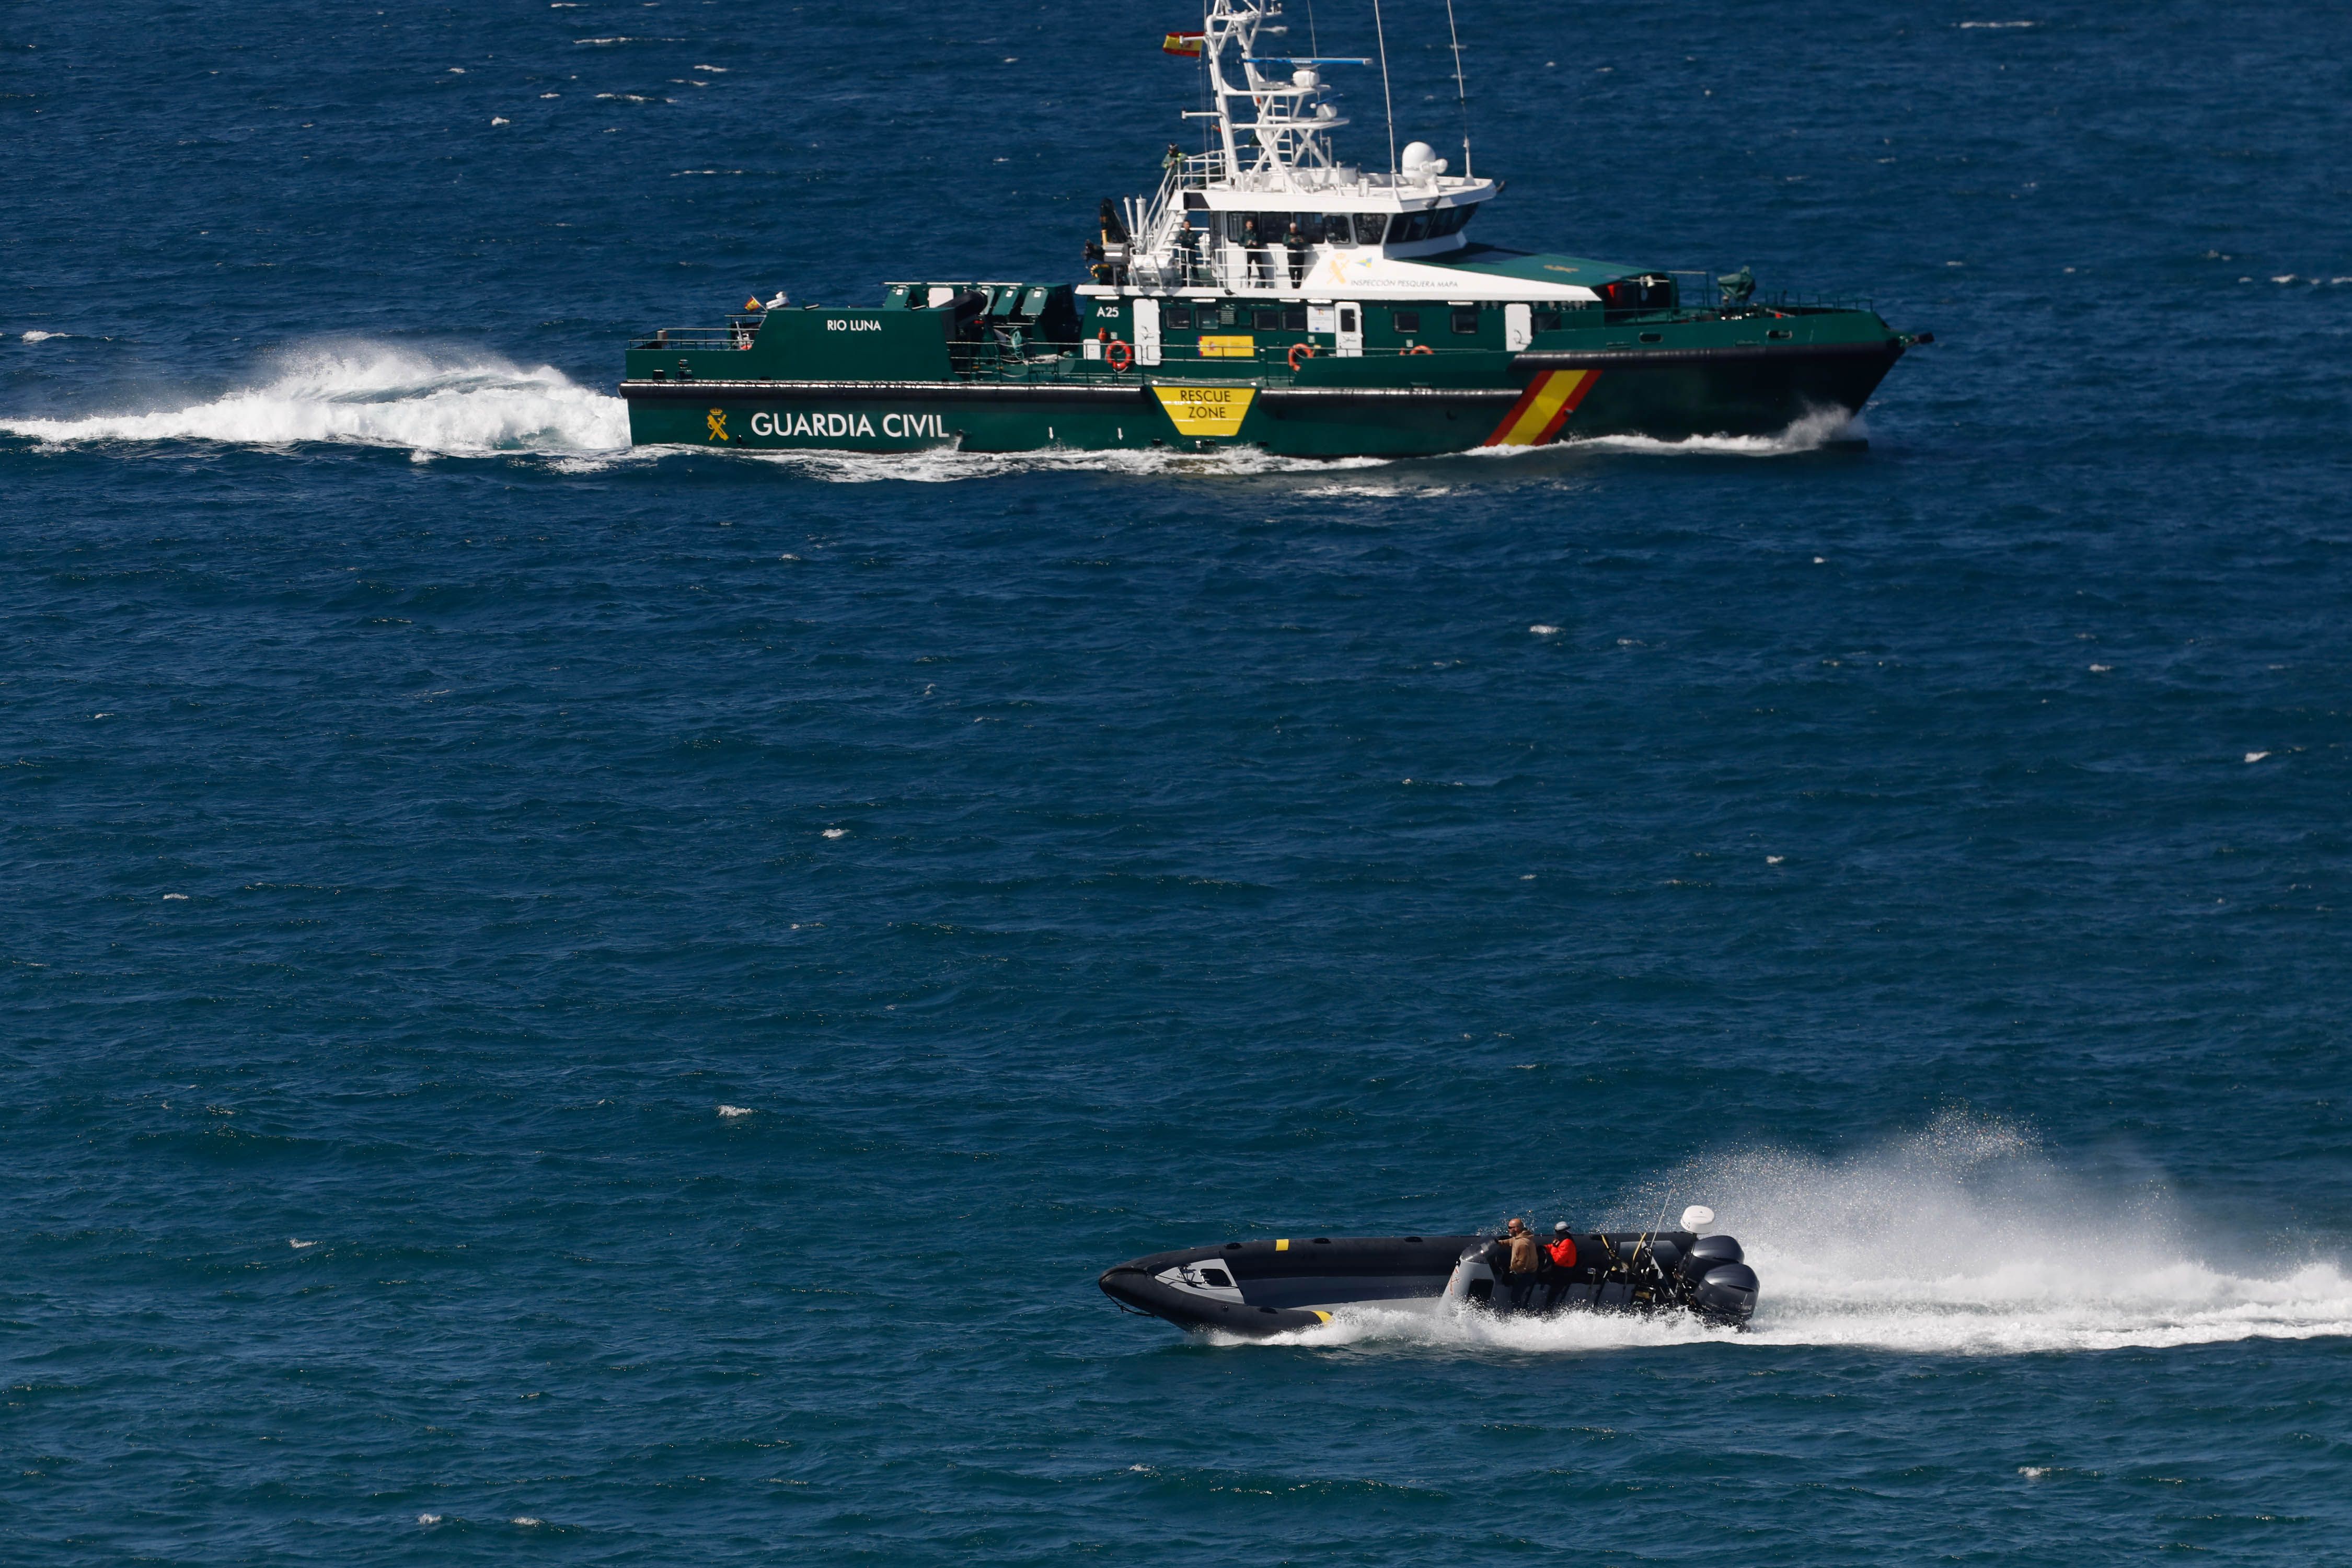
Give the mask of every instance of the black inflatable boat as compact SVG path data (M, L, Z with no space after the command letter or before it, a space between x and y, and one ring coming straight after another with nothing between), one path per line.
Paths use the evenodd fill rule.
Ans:
M1745 1329L1755 1310L1759 1285L1735 1238L1685 1230L1578 1234L1574 1265L1515 1278L1507 1272L1508 1244L1494 1234L1398 1237L1316 1237L1234 1242L1150 1255L1114 1266L1100 1276L1099 1287L1124 1309L1166 1320L1184 1329L1257 1338L1317 1327L1348 1306L1437 1302L1507 1316L1544 1316L1574 1311L1645 1314L1680 1310L1716 1325ZM1685 1225L1705 1210L1686 1213Z

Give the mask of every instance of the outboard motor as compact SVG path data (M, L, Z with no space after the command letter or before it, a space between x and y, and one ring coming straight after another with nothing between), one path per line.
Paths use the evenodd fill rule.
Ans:
M1696 1239L1674 1269L1692 1310L1711 1323L1744 1328L1753 1314L1759 1287L1755 1272L1745 1264L1743 1249L1736 1239L1727 1235L1714 1235Z
M1713 1235L1698 1239L1680 1261L1675 1272L1685 1280L1696 1284L1716 1267L1744 1263L1744 1253L1738 1240L1727 1235Z
M1743 1263L1729 1263L1709 1269L1690 1291L1691 1309L1709 1321L1737 1328L1745 1326L1753 1314L1759 1287L1754 1271Z

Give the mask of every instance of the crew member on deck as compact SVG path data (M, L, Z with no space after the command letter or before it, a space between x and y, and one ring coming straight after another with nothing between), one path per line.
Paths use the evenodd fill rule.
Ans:
M1124 247L1129 238L1128 233L1110 199L1107 197L1101 201L1098 212L1098 222L1101 247L1107 259L1115 247ZM1115 263L1108 263L1102 270L1102 280L1116 285L1125 283L1125 268Z
M1554 1227L1554 1239L1544 1250L1549 1263L1550 1279L1546 1303L1547 1309L1563 1299L1570 1282L1569 1273L1577 1263L1577 1249L1568 1222L1557 1222Z
M1540 1269L1541 1250L1537 1238L1528 1229L1524 1219L1515 1217L1509 1221L1506 1238L1508 1247L1508 1282L1511 1307L1516 1310L1526 1307Z
M1253 279L1262 276L1269 287L1276 283L1274 263L1268 249L1270 240L1264 231L1256 215L1250 215L1245 218L1243 227L1243 241L1246 256L1247 275Z

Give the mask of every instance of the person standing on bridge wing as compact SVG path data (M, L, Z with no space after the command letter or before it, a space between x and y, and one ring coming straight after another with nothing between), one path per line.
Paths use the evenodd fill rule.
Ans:
M1515 1217L1509 1221L1505 1239L1508 1247L1508 1282L1511 1307L1515 1310L1525 1309L1540 1270L1542 1251L1536 1237L1528 1229L1524 1219Z

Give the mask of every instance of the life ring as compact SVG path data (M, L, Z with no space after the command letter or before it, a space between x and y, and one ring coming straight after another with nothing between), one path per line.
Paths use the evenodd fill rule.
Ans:
M1126 372L1133 363L1133 350L1124 342L1115 338L1108 341L1104 352L1105 358L1116 374Z
M1315 343L1303 342L1293 344L1288 353L1287 361L1290 371L1295 374L1300 368L1303 360L1314 357L1319 351Z
M1433 353L1433 350L1426 344L1417 344L1403 351L1406 354L1422 355Z

